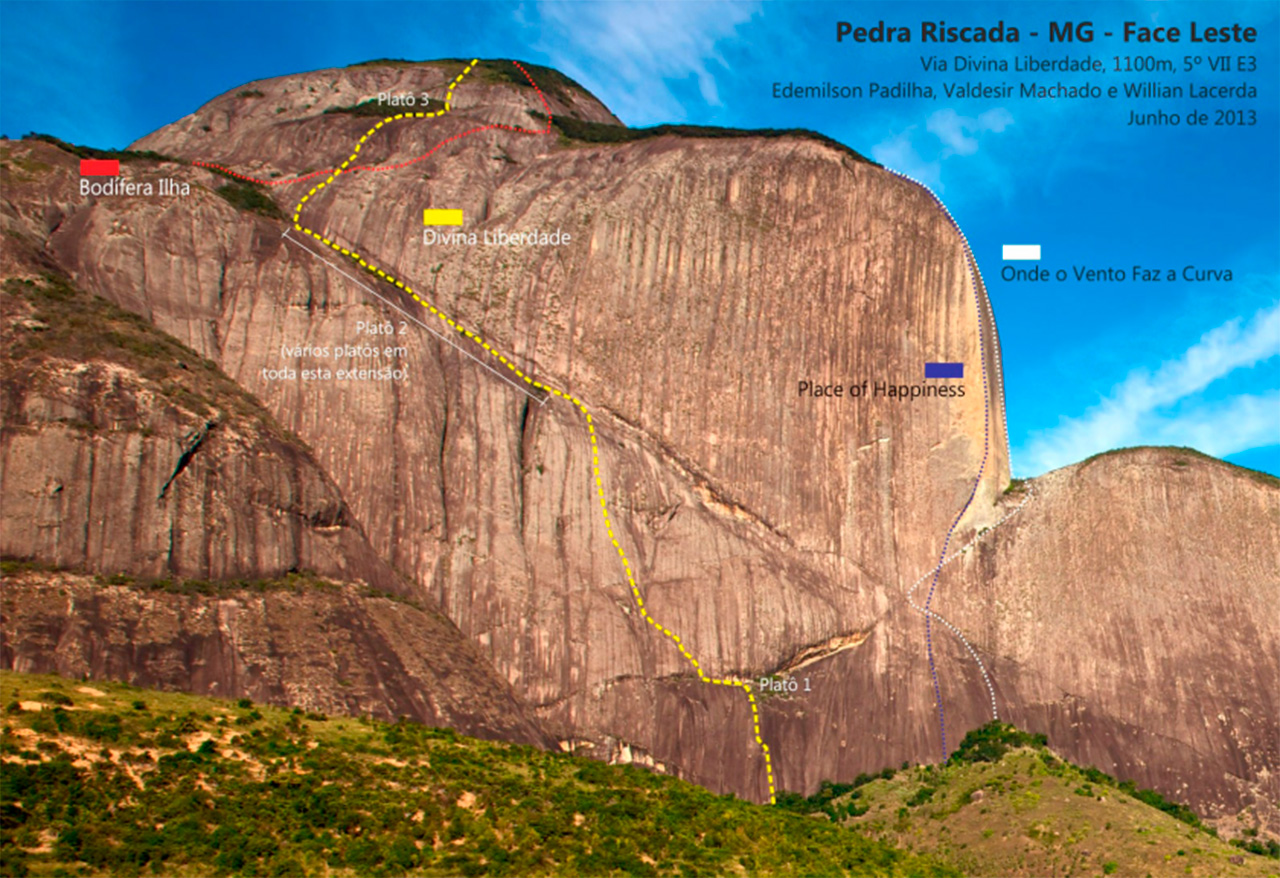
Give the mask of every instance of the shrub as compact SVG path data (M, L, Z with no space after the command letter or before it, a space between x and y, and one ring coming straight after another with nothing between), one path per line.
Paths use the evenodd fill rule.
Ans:
M907 799L905 804L909 807L916 807L925 803L931 800L936 791L935 787L923 786Z
M66 733L71 731L75 728L75 723L73 717L61 707L55 707L51 714L51 718L58 732Z
M233 179L228 183L214 190L229 203L236 208L261 215L270 219L283 220L285 215L260 185L237 179Z
M1202 827L1200 819L1188 806L1168 800L1158 792L1148 789L1138 789L1130 780L1120 783L1120 789L1133 797L1166 813L1180 821L1196 827Z
M892 768L886 768L876 774L859 773L851 783L838 783L827 780L822 781L818 791L810 797L803 797L796 793L787 791L778 794L775 798L775 806L799 813L814 813L826 810L828 805L835 799L848 793L852 792L876 779L892 779L897 771Z
M1011 749L1019 747L1046 747L1047 739L1045 735L1024 732L1011 725L994 721L968 732L957 749L950 755L950 760L960 763L997 762Z
M121 717L113 713L100 716L91 715L83 721L81 728L83 734L91 739L115 742L119 740L123 731Z
M1229 844L1255 854L1280 860L1280 843L1274 840L1268 840L1264 843L1254 838L1247 839L1231 839Z

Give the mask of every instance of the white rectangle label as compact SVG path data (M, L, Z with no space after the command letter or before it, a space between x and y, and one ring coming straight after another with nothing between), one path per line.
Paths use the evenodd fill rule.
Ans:
M1003 246L1003 260L1024 260L1037 261L1041 259L1041 245L1036 244L1032 245L1028 244L1011 245L1007 244Z

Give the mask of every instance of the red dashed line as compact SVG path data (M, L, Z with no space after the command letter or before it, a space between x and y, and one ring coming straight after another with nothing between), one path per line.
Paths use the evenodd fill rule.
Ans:
M535 89L546 111L547 121L545 129L530 129L496 123L477 127L450 137L442 141L425 154L397 164L378 166L367 165L355 166L338 171L334 169L315 171L302 176L287 179L265 180L244 175L216 163L197 161L191 162L195 166L216 170L242 180L268 186L276 186L301 182L323 175L339 175L353 173L358 171L379 172L401 169L422 161L430 157L443 147L466 136L489 130L504 130L517 133L540 134L552 134L552 115L550 106L540 88L521 64L516 61L512 61Z

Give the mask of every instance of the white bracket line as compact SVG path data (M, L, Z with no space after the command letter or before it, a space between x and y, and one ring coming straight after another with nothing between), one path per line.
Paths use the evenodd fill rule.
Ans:
M450 345L507 384L541 405L545 404L546 397L539 397L459 344L452 338L442 333L364 283L298 240L290 236L286 229L283 238L313 256L362 289L436 337Z

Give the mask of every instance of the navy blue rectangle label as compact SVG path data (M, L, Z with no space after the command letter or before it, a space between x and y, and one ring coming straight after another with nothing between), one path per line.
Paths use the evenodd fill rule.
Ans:
M963 378L964 363L931 363L927 362L925 365L925 379L940 378Z

